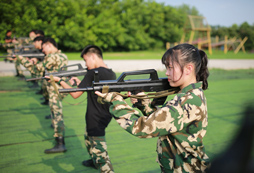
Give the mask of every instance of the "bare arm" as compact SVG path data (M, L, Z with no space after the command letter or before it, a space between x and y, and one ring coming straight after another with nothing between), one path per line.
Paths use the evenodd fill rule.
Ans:
M83 93L82 91L77 91L79 92L71 92L70 95L75 99L81 96ZM71 85L73 85L75 81L77 84L78 85L79 85L81 81L76 77L72 77L69 81ZM61 80L60 85L65 89L73 88L71 86L64 81L62 81ZM55 81L56 82L58 82L62 79L59 77L53 77ZM50 78L49 76L45 76L45 78L51 79Z

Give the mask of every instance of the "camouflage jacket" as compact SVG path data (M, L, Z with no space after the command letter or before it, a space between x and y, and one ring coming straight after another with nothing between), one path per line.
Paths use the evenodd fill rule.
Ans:
M206 155L202 140L206 133L206 129L208 124L208 120L206 100L202 88L202 83L195 83L184 88L170 101L169 101L160 108L156 110L150 108L147 99L143 100L144 108L143 112L150 116L141 116L139 111L135 110L125 102L123 98L115 93L109 93L104 97L104 101L113 103L111 104L110 111L120 126L130 133L141 138L159 137L157 144L157 155L158 153L157 161L166 172L204 172L210 163L207 155Z
M20 59L18 55L17 58L17 59L21 61L20 62L23 66L27 68L33 66L34 66L34 64L24 57L25 58Z
M59 50L57 53L50 54L46 55L43 61L36 64L36 67L38 71L43 71L47 70L48 74L49 73L57 72L61 67L68 65L68 59L66 55L64 54Z

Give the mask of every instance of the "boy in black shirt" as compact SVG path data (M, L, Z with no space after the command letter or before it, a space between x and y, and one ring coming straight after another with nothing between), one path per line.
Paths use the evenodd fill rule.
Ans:
M97 101L98 96L93 93L90 90L87 94L87 103L86 122L86 126L85 141L88 152L92 158L81 163L85 166L89 166L98 169L102 172L113 172L113 168L108 155L107 150L105 138L105 129L111 121L112 116L109 112L109 104L99 104ZM102 52L100 48L94 45L89 45L84 48L80 56L85 60L88 71L83 80L81 81L76 77L70 78L70 83L72 84L76 81L78 88L91 87L93 82L94 78L95 71L98 71L99 80L115 80L116 76L114 72L106 66L103 60ZM69 85L58 77L54 77L54 80L63 86L63 88L71 88ZM77 98L83 94L82 90L77 92L71 92L70 94L73 98Z

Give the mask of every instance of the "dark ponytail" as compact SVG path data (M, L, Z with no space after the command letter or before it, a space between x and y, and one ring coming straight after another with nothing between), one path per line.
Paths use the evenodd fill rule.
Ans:
M166 51L162 58L162 63L167 67L171 61L172 65L173 63L179 64L183 72L183 70L184 66L188 63L193 63L195 66L195 70L196 78L197 82L203 81L203 85L202 87L205 91L208 87L208 83L207 79L209 75L208 67L207 66L208 62L208 58L205 52L196 48L196 47L190 44L184 43L185 44L180 44L171 48Z
M209 75L208 67L207 66L208 62L208 58L206 54L203 50L199 50L199 52L201 59L201 65L200 69L197 74L196 79L197 77L197 81L202 81L203 83L203 87L202 85L203 90L206 90L208 87L208 83L207 79Z

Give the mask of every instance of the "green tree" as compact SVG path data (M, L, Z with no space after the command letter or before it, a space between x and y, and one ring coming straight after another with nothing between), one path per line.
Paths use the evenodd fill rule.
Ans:
M239 28L239 34L242 39L245 37L248 37L248 39L244 45L246 50L254 50L254 23L252 26L250 25L246 22L245 22L241 24Z
M159 48L164 48L166 42L179 42L183 31L183 26L188 15L200 15L198 11L195 7L191 7L185 4L177 7L173 7L162 3L158 3L153 0L62 0L43 0L39 1L25 0L0 0L0 33L3 38L7 30L12 30L16 37L22 37L27 36L32 29L40 29L44 31L45 35L53 38L57 41L59 48L65 51L79 51L89 44L95 44L99 46L104 50L115 51L122 51L143 50ZM229 27L212 26L212 36L218 36L223 37L227 35L230 37L243 37L248 36L248 40L246 44L246 49L252 49L254 42L253 26L248 25L248 23L243 23L241 26L233 25Z

